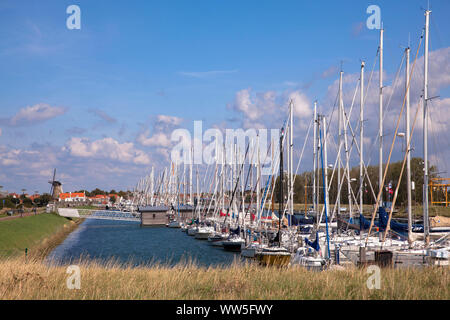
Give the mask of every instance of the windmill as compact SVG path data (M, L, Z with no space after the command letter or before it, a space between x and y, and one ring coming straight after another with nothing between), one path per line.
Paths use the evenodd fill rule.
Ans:
M55 180L56 174L56 167L54 170L53 177L51 181L49 181L47 182L51 184L50 194L52 195L52 199L54 200L58 200L59 196L62 192L62 183L58 181Z

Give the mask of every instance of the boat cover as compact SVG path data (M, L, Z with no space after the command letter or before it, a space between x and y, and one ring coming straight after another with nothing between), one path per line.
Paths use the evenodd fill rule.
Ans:
M384 207L380 207L379 209L380 229L385 230L388 222L389 216ZM400 223L396 221L391 219L390 229L397 232L408 232L408 224L406 223ZM413 224L412 227L412 231L414 232L423 233L424 231L424 226L419 224Z
M309 241L306 237L305 239L305 243L313 248L317 251L321 250L320 249L319 240L318 232L316 232L316 240L313 242Z

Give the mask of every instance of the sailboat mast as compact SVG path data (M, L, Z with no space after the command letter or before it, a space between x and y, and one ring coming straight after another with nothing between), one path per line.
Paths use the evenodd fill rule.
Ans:
M290 131L289 138L290 136L289 148L290 152L289 153L289 183L290 187L289 192L289 200L290 198L289 207L289 212L292 218L294 208L293 201L293 170L293 103L291 100L290 107Z
M189 179L190 187L189 185L190 190L190 194L189 203L192 207L193 203L193 148L191 148L190 163L190 168Z
M425 240L428 245L429 240L428 201L428 181L429 181L428 164L428 108L427 104L428 100L428 62L429 40L429 20L431 11L426 10L425 15L426 19L425 28L425 42L424 65L424 81L423 104L423 133L424 155L424 175L423 198L423 208L424 230L424 234Z
M197 196L197 200L196 211L197 209L199 213L200 203L200 198L199 183L199 179L198 166L197 164L196 173L196 182Z
M351 187L350 170L350 163L349 165L350 159L347 131L347 126L348 122L345 115L345 112L343 102L342 105L342 113L344 125L344 140L346 159L346 167L347 185L348 197L349 213L349 217L351 221L353 219L352 202L352 197L351 193L352 191Z
M284 210L283 206L284 202L283 185L284 176L283 163L283 144L284 132L284 128L281 129L280 140L280 181L279 185L280 189L279 193L280 197L279 202L279 208L278 219L279 217L278 240L279 246L281 246L281 236L280 232L281 228L281 224L282 214Z
M154 198L155 193L154 176L154 167L152 166L151 176L150 180L151 179L150 183L151 183L150 191L151 195L150 205L153 206L154 204L155 199Z
M329 208L329 202L328 181L328 171L327 166L328 168L327 155L327 123L326 118L327 117L323 116L323 127L324 135L323 142L324 164L324 189L325 195L324 199L326 208Z
M186 169L186 165L187 164L183 163L183 205L187 204L186 203L186 198L187 194L186 189L186 175L185 173Z
M364 74L365 62L363 61L361 62L360 85L360 180L360 207L360 214L363 214L363 204L364 186L363 157L363 150L364 142L363 144L364 134L363 118L364 116Z
M341 157L342 135L342 106L343 102L342 93L342 88L343 72L341 69L340 73L339 88L339 97L338 120L338 155L337 153L338 161L338 172L337 176L338 186L337 191L338 189L337 200L337 210L338 218L341 212L341 196L340 192L341 188Z
M317 206L316 197L317 199L316 190L316 180L317 160L317 101L315 101L314 104L314 124L313 149L313 158L314 156L313 163L313 210L316 215L317 213Z
M383 188L382 184L383 182L383 50L384 30L385 29L381 28L380 33L379 59L379 189L382 190ZM379 206L381 206L383 202L383 194L381 191L380 201Z
M259 220L261 216L260 208L261 204L261 194L260 196L261 188L261 179L260 160L260 143L259 136L258 134L256 142L257 154L257 162L256 171L257 175L256 177L256 181L257 187L256 185L257 190L256 197L257 195L256 206L256 215Z
M406 93L406 132L405 136L407 149L407 191L408 229L408 240L411 244L412 240L412 204L411 183L411 179L410 148L410 94L409 87L410 77L409 73L410 67L410 49L409 46L406 50L406 79L405 83Z

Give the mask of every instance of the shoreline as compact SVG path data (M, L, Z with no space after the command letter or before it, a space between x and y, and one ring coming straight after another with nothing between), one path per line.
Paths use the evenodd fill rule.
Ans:
M58 231L49 237L44 238L40 244L33 249L33 253L29 256L44 261L51 251L64 242L65 239L83 223L85 219L81 219L74 220L69 220L69 218L67 223L63 225L62 229L58 230Z

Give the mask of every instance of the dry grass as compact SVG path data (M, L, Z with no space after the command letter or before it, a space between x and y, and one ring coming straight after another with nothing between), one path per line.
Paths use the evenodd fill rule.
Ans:
M265 268L253 265L235 265L225 268L200 268L191 263L170 268L162 266L132 268L112 262L102 264L94 262L79 262L81 273L81 290L67 290L66 281L69 276L66 272L66 266L49 266L37 259L26 263L22 257L0 261L0 299L168 299L172 300L189 299L282 299L400 299L404 300L419 299L450 299L449 268L401 269L382 269L381 274L381 290L368 290L366 284L369 275L365 269L332 270L323 272L313 272L298 268L281 269Z

